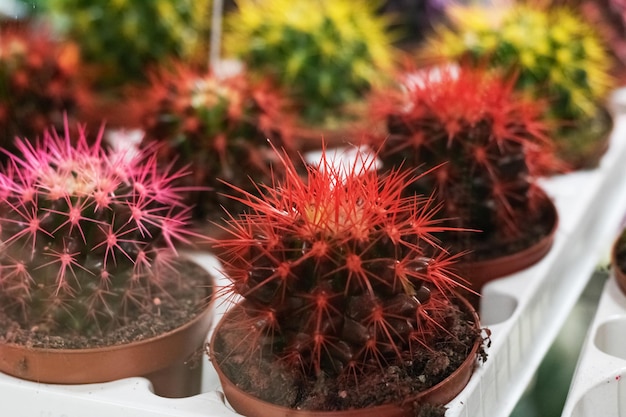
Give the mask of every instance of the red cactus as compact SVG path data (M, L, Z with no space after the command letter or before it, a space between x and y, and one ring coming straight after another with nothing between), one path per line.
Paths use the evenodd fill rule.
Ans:
M16 145L21 157L9 153L9 163L0 173L0 238L3 248L0 258L0 303L4 312L15 318L27 328L44 325L48 328L71 328L89 333L99 333L113 325L127 321L128 310L150 308L154 298L167 296L163 289L180 278L176 272L175 241L186 241L189 210L182 202L181 190L171 185L176 179L185 175L184 171L162 172L157 169L155 151L148 151L131 159L119 154L105 152L100 145L102 130L93 145L89 145L84 130L79 128L78 138L72 138L70 134L60 137L54 131L45 133L42 141L32 144L26 141L17 141Z
M495 74L465 68L449 67L420 74L412 73L405 74L401 82L401 89L385 92L374 100L373 111L377 118L387 120L389 138L374 138L373 145L380 148L380 155L385 167L400 166L425 170L438 166L435 175L423 177L406 191L411 192L436 189L442 208L441 215L456 227L479 230L482 234L462 234L462 239L486 239L491 236L512 237L518 236L529 215L537 215L537 191L534 181L540 173L553 170L559 165L553 155L541 109L542 104L524 99L513 92L513 81L504 81Z
M237 335L245 334L235 352L217 353L214 360L222 361L226 357L240 355L253 366L263 367L263 361L293 367L306 378L317 378L323 375L337 375L341 378L358 377L372 368L412 361L411 354L417 347L432 346L431 342L447 332L444 318L449 310L458 279L449 269L453 260L442 249L433 235L448 229L434 218L438 208L429 197L401 197L405 186L416 181L410 172L393 171L383 178L372 168L373 161L360 154L350 166L339 166L324 153L318 166L309 167L306 181L299 175L292 162L282 158L285 180L262 188L260 197L244 192L245 197L237 198L249 208L248 213L238 218L232 218L226 227L231 235L215 242L233 285L225 289L228 294L245 298L240 314L226 325L224 333L234 329Z
M195 218L212 217L222 214L222 206L227 207L229 212L239 212L243 207L219 193L227 190L219 180L228 181L253 192L249 177L260 183L268 180L273 155L267 139L287 149L293 149L287 133L289 123L283 111L283 100L268 83L251 81L245 72L223 77L210 72L196 70L179 63L171 68L161 68L151 74L149 87L132 93L129 111L138 126L145 131L145 142L161 142L161 159L168 162L176 157L179 165L189 165L194 175L187 178L188 184L204 188L192 194L190 202L195 205Z
M16 136L34 138L50 126L62 131L64 114L74 117L80 109L91 104L89 88L81 78L81 66L78 48L75 44L56 42L45 29L21 25L15 26L7 25L0 29L0 143L3 148L13 150L12 142Z

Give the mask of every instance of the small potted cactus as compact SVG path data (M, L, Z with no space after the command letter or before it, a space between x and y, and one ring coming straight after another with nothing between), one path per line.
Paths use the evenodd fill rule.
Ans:
M64 116L74 119L79 116L80 110L89 105L90 101L89 88L80 77L82 68L78 49L75 44L59 42L53 39L47 29L23 23L21 24L0 26L0 147L14 152L13 142L16 136L34 138L51 126L62 133ZM2 161L7 160L4 152L0 157Z
M500 68L517 75L517 87L537 98L548 100L547 114L554 126L554 139L558 153L574 170L595 167L607 146L608 135L612 128L612 119L606 108L605 100L613 84L609 71L611 67L611 60L595 28L586 23L576 12L566 7L555 7L545 10L533 5L520 4L503 9L497 9L478 6L451 8L452 28L441 28L436 36L431 38L426 55L437 56L485 67Z
M132 157L124 153L107 153L100 146L102 131L93 144L88 144L84 130L79 129L78 137L60 136L53 131L45 133L42 140L33 144L20 140L15 143L20 155L9 154L9 161L0 174L0 371L29 380L53 383L94 383L135 376L146 376L153 384L156 394L171 397L185 396L200 392L200 370L190 368L185 361L202 349L212 320L213 281L206 271L177 253L175 243L188 238L189 211L172 182L185 172L168 172L157 169L155 152L146 151Z
M244 72L223 76L210 71L198 71L180 63L170 67L163 67L151 73L148 86L134 91L127 100L128 106L122 108L124 112L131 115L134 125L145 132L143 143L159 143L159 159L167 164L173 162L177 166L188 166L193 174L183 179L189 190L186 194L188 203L194 205L193 218L199 221L211 220L216 221L224 215L224 209L230 213L239 213L244 209L241 203L223 196L223 192L232 190L223 184L226 181L250 192L254 191L255 187L250 178L259 183L268 183L274 156L268 141L293 152L289 131L289 118L284 109L284 100L268 82L254 81Z
M117 0L113 2L102 0L46 0L37 2L35 10L52 23L57 32L79 43L82 55L92 70L93 76L100 86L109 89L130 82L145 81L145 72L147 68L171 57L192 61L198 64L205 64L208 56L207 44L210 7L210 0L159 0L147 1Z
M387 32L388 19L375 13L378 2L370 0L355 2L348 0L279 0L271 1L237 0L238 9L227 15L224 37L225 55L239 58L252 73L272 77L285 92L301 115L299 137L305 144L318 148L323 135L326 143L345 140L346 130L353 130L351 124L358 123L362 113L362 99L372 86L382 82L384 75L392 66L393 54L391 44L391 35ZM315 141L312 146L308 140Z
M435 197L441 206L438 216L445 224L481 233L462 233L447 230L439 238L450 245L454 253L466 253L458 264L478 291L488 280L511 273L537 262L551 247L558 217L553 203L534 182L538 175L559 165L552 155L540 103L524 99L515 93L512 81L505 80L493 73L464 67L448 66L418 73L408 72L400 75L397 89L380 92L372 102L373 117L387 121L387 130L384 135L372 135L371 145L380 151L383 168L417 169L423 171L436 168L434 175L423 176L405 189L407 193L430 193L436 190Z
M248 215L232 219L226 227L232 235L217 240L225 272L232 284L224 288L224 296L243 300L230 309L217 325L209 346L209 356L218 373L227 399L237 412L250 417L285 415L301 416L322 415L413 416L423 407L439 408L456 396L468 381L479 357L485 354L477 315L467 301L455 292L460 287L451 270L454 259L441 248L434 235L444 229L434 217L436 209L429 197L401 196L404 185L414 181L411 173L394 171L382 178L373 168L373 160L358 152L354 163L338 165L323 151L320 164L307 166L307 178L303 179L291 163L284 157L286 177L274 187L265 187L262 197L248 195L242 199L250 208Z

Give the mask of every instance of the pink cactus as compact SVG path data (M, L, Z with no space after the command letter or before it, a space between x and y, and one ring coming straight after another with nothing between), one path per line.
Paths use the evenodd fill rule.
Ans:
M3 250L0 255L0 302L4 310L13 317L21 317L25 326L44 325L51 328L62 327L97 333L126 320L128 310L148 308L155 297L164 297L163 288L179 278L175 272L176 255L175 242L185 242L188 235L189 208L181 203L180 190L172 185L175 180L185 175L185 171L163 172L157 168L155 150L149 150L130 159L118 153L108 153L101 148L102 130L92 145L88 144L84 129L79 128L78 138L72 138L67 128L63 138L53 131L34 144L19 139L16 144L21 156L8 153L9 162L0 173L0 238Z

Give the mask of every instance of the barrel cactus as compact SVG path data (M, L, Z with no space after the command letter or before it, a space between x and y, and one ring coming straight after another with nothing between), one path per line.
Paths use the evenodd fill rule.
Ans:
M77 334L99 337L119 325L126 324L139 314L154 310L182 280L175 244L189 237L188 224L189 209L183 205L178 190L171 183L184 172L168 172L157 169L155 154L149 152L131 157L123 153L108 153L100 147L101 134L93 145L88 144L85 132L81 129L76 137L45 132L42 140L34 144L20 140L16 145L20 155L11 155L9 163L0 171L0 241L2 248L0 256L0 310L23 328L53 334Z
M171 67L163 67L151 73L148 86L132 92L128 100L129 108L123 108L124 112L131 114L136 126L145 132L144 143L160 144L160 160L166 163L176 160L176 166L188 166L194 173L185 179L186 185L191 188L188 194L188 203L194 205L194 218L200 219L210 218L214 220L225 215L224 210L231 213L239 213L243 205L222 195L223 191L231 190L223 184L224 180L250 191L255 189L249 178L261 183L268 182L273 156L269 142L293 152L289 130L289 117L285 111L284 100L269 83L254 81L244 72L224 76L208 71L198 71L182 63Z
M457 228L477 231L481 233L448 233L445 239L457 252L470 251L468 256L480 257L485 248L481 241L493 245L494 239L502 247L525 236L528 222L540 224L539 219L546 214L540 203L542 198L535 181L539 174L556 169L560 165L554 156L546 124L542 117L542 104L536 101L523 99L514 89L514 82L505 80L493 73L468 68L451 66L421 73L408 72L399 77L397 88L378 94L372 103L373 116L387 122L387 130L384 135L373 136L371 144L380 150L380 157L385 168L401 167L423 171L435 169L434 174L422 177L406 190L410 193L427 193L437 190L436 197L441 207L440 218Z
M207 38L210 7L210 0L158 0L143 2L128 0L100 1L84 0L49 0L38 4L38 8L44 17L49 18L58 32L79 43L84 59L91 64L95 72L95 77L101 86L112 87L130 81L145 80L145 72L147 68L171 57L195 62L200 65L205 64L208 58Z
M595 28L586 23L576 12L566 7L554 7L546 10L525 4L518 5L501 10L479 6L452 8L451 17L453 23L451 28L442 27L437 35L431 39L427 54L440 56L481 66L502 68L517 76L517 87L537 97L549 100L548 115L557 126L555 137L558 145L558 152L576 168L584 168L589 154L602 153L603 140L612 127L610 116L604 108L606 97L614 82L610 76L611 60Z
M398 374L416 372L418 359L427 362L436 351L435 344L454 339L466 358L479 337L477 327L467 333L453 335L448 328L451 310L459 310L454 290L460 288L451 269L454 259L446 254L433 236L443 228L435 218L436 207L430 198L418 196L402 197L404 186L415 181L411 173L394 171L383 177L373 168L373 159L359 153L356 162L340 165L324 152L318 165L308 166L306 178L302 178L290 162L284 157L286 176L273 187L265 187L261 198L250 195L243 199L250 209L247 215L231 220L227 226L232 236L216 240L215 245L221 248L225 270L232 283L225 291L232 296L241 296L245 300L234 309L239 312L226 321L210 348L211 357L241 389L248 390L259 374L278 375L270 387L261 387L259 396L268 401L299 408L318 408L319 404L300 403L273 384L298 387L304 398L307 389L331 378L338 382L325 393L332 407L342 408L357 391L364 375L370 372L383 379L389 364ZM438 376L440 381L459 365L449 362ZM284 382L285 375L294 380Z
M377 2L370 0L355 2L348 0L302 0L298 1L282 0L271 1L238 0L238 8L227 16L224 40L226 54L239 57L252 72L271 76L288 94L300 111L305 124L338 124L337 112L344 111L342 116L347 117L346 108L360 99L392 64L391 38L387 31L387 19L375 14Z
M0 147L14 151L13 142L16 136L34 138L50 127L62 132L64 116L75 119L82 109L88 106L90 101L89 88L81 78L82 68L78 48L73 44L60 42L52 38L49 32L43 28L30 26L26 24L0 26ZM4 160L6 155L2 154L0 159Z
M613 71L621 86L626 82L626 1L622 0L577 0L576 3L581 13L590 23L596 27L607 43L610 52L614 58L614 69Z

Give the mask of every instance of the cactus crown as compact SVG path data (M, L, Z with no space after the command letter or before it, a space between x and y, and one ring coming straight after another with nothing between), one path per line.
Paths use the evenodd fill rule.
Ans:
M33 138L50 125L62 132L64 114L72 116L87 102L89 94L85 84L79 80L81 69L78 49L75 45L67 43L62 44L53 40L46 30L32 28L28 26L0 26L0 144L4 149L13 150L13 141L16 136Z
M99 67L98 81L105 85L113 85L128 80L143 80L146 68L169 57L174 57L203 63L206 56L202 42L208 31L210 0L157 0L145 2L139 2L131 0L118 0L107 2L95 2L88 0L48 0L38 5L51 19L56 28L79 43L85 60Z
M17 147L23 156L10 155L10 161L0 174L0 240L2 247L0 258L0 297L3 310L27 328L34 326L49 329L72 329L81 334L101 334L116 325L126 323L129 311L149 309L156 299L167 296L164 288L170 288L180 277L176 270L177 259L174 243L185 240L189 209L182 205L178 190L171 183L184 172L166 172L157 169L155 152L147 152L132 159L123 154L107 153L100 148L101 132L94 145L88 145L85 133L81 128L77 139L68 133L62 138L54 132L45 134L42 140L33 145L25 141L17 141Z
M194 217L213 216L222 212L221 206L234 213L242 211L241 205L230 199L220 196L219 192L228 190L220 180L229 182L250 190L254 189L249 179L253 176L258 183L268 181L271 156L268 138L288 149L292 148L287 131L290 124L283 110L283 100L267 82L252 82L245 73L222 77L210 72L201 72L180 64L170 68L163 68L151 74L148 87L140 90L129 100L133 117L145 132L145 141L162 143L161 152L165 159L177 158L180 165L189 165L194 172L194 176L186 178L189 185L205 188L191 193L190 197L195 207Z
M262 2L251 0L238 0L239 8L228 17L224 40L226 51L240 57L251 71L271 76L287 91L303 114L305 121L316 123L323 122L339 109L362 96L376 80L381 69L389 68L391 64L390 39L386 31L387 21L375 15L376 1L367 0L359 2L358 7L351 0L303 0L299 1L281 0Z
M410 172L392 172L382 179L372 167L373 160L361 155L348 167L338 165L325 153L317 167L309 166L307 180L299 176L292 164L284 159L286 174L285 181L266 188L261 197L248 196L244 199L251 212L226 226L232 235L216 242L232 283L227 291L244 297L247 317L233 323L247 333L248 359L254 362L258 355L292 366L310 376L358 374L364 370L398 360L417 346L427 346L431 339L445 330L439 314L458 284L448 269L452 262L431 235L444 229L434 218L435 209L430 198L400 196L405 185L413 181Z
M574 12L565 7L557 7L547 10L527 5L520 4L496 14L493 9L476 6L453 8L451 14L453 25L451 29L441 28L439 35L432 39L430 47L434 54L456 59L463 59L507 69L518 73L517 86L537 96L550 99L550 114L558 120L576 120L594 117L598 103L605 98L612 85L612 80L608 74L611 64L610 59L602 44L596 31Z
M464 68L448 67L419 74L408 72L400 82L400 88L380 95L372 106L376 117L387 121L389 138L374 140L386 168L400 165L410 168L429 169L439 166L434 175L423 177L408 189L412 192L436 189L444 210L440 213L457 227L482 230L481 235L515 236L521 232L522 221L534 207L533 179L544 169L552 168L555 164L546 135L546 127L541 117L542 107L536 102L522 99L514 93L513 82L507 82L491 73ZM462 236L476 235L466 233Z

